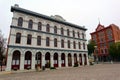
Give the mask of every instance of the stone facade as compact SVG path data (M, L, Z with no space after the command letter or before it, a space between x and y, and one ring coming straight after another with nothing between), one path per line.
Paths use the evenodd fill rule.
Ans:
M52 67L66 67L75 66L76 62L79 66L82 65L88 65L88 57L86 40L85 31L88 30L83 27L64 21L47 16L37 13L21 8L18 6L14 6L12 7L11 8L11 12L13 12L13 16L10 30L10 34L8 43L7 62L7 66L6 71L9 71L13 69L17 69L22 70L30 68L31 69L35 69L38 65L41 69L43 66L47 68ZM41 23L40 28L38 28L38 24L39 22ZM27 36L30 35L31 35L31 37ZM32 28L29 27L32 26ZM46 27L49 26L49 28ZM31 20L31 24L30 22ZM56 26L56 30L55 28ZM48 41L47 39L48 37ZM56 39L56 43L55 41ZM69 44L68 42L69 40Z

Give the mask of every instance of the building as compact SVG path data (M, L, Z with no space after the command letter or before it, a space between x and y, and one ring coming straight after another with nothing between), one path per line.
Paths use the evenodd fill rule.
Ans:
M67 22L60 16L59 15L53 16L50 17L45 15L41 14L28 10L21 8L17 5L11 7L11 12L13 12L13 16L12 21L10 28L10 34L8 43L7 60L7 66L6 71L9 71L13 69L17 69L21 70L28 69L35 69L37 65L38 66L41 68L44 67L48 68L51 67L69 67L73 66L78 63L79 63L79 66L86 65L88 65L88 56L85 32L87 29L84 27L80 26Z
M108 50L109 45L112 43L114 43L120 41L120 31L119 27L114 24L108 25L110 26L105 27L99 23L94 33L93 31L91 34L92 41L93 39L97 45L96 50L94 54L95 58L99 57L98 58L98 60L101 61L108 61L110 58Z

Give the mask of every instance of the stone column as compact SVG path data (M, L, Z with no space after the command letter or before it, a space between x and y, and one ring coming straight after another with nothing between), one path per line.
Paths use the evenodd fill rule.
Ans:
M84 58L84 54L80 54L82 55L82 64L84 67L84 60L85 62Z
M61 67L61 54L59 52L58 59L58 65L59 63L58 67Z
M55 67L53 65L54 61L53 63L54 59L53 61L53 55L51 53L50 58L50 64L51 62L50 66L53 67Z
M89 65L88 53L87 55L86 53L87 65Z
M44 66L45 68L45 54L43 52L42 57L42 68Z
M32 68L30 69L35 69L35 55L36 54L32 53L32 62L31 66Z
M65 54L65 66L68 67L68 56L69 55Z
M79 52L77 55L77 58L78 66L80 66L79 56Z
M20 70L24 70L24 60L25 62L24 54L21 54L20 61Z
M8 54L7 59L7 64L6 71L11 71L11 67L12 63L11 65L12 61L12 54Z
M72 59L72 66L74 66L74 54L71 55Z

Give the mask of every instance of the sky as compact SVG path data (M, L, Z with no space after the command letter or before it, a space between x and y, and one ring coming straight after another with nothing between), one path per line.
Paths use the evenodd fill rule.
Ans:
M0 29L4 35L5 38L8 38L10 30L10 26L12 21L13 14L10 11L11 6L14 6L14 4L18 4L19 6L19 7L27 9L35 12L49 16L54 15L59 15L63 17L67 22L73 23L81 26L85 26L86 29L87 27L86 36L87 40L89 40L91 38L90 33L95 31L99 22L106 27L107 26L109 26L111 24L117 24L115 25L120 26L120 0L0 0Z

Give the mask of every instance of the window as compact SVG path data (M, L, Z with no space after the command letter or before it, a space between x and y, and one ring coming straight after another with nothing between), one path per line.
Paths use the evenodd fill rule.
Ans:
M54 42L54 47L57 47L57 39L55 37Z
M21 41L21 33L16 33L16 43L20 43Z
M80 42L78 43L79 49L81 49L81 43Z
M73 48L76 49L76 42L74 40L73 44Z
M61 47L64 48L64 40L62 38L61 43Z
M46 37L46 46L50 46L50 41L49 37Z
M107 37L109 41L113 40L112 30L110 29L106 30L107 33Z
M75 31L73 29L73 37L75 37Z
M38 22L38 30L42 30L42 23L40 22Z
M78 36L78 38L80 38L80 34L81 33L77 32Z
M29 44L30 45L32 41L32 35L30 34L28 34L27 39L27 44Z
M83 49L85 49L85 43L83 43Z
M61 34L64 35L64 30L65 29L61 28Z
M28 27L30 29L32 29L33 25L33 21L31 20L29 20Z
M37 45L41 45L41 36L37 36Z
M58 27L54 26L54 33L57 33L57 28Z
M46 26L46 32L50 32L50 25L48 23Z
M82 33L82 39L84 39L84 33Z
M67 35L70 36L70 33L68 28L67 31Z
M109 53L108 52L107 48L106 50L105 48L105 54Z
M18 26L22 27L23 23L23 19L24 18L20 17L18 19Z
M101 48L101 52L103 55L104 52Z
M68 40L68 48L70 48L70 40Z

